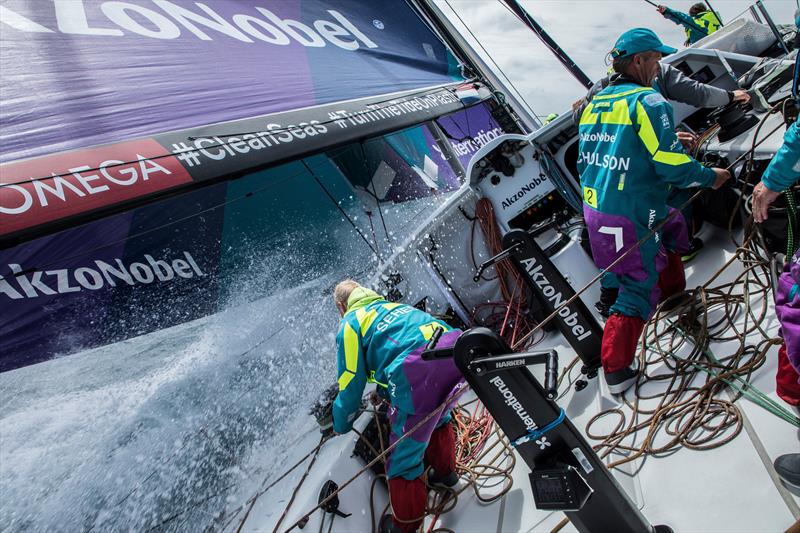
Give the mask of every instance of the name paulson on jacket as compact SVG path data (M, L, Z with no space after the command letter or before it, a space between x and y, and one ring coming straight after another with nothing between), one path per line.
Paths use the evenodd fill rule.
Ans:
M170 262L154 258L146 253L143 262L133 262L126 266L119 258L112 260L116 265L100 260L93 261L95 268L81 267L74 269L58 269L26 273L19 264L8 264L13 275L6 279L0 274L0 293L11 299L33 298L91 290L98 290L107 286L116 287L118 282L123 282L128 285L149 284L155 281L163 282L176 281L181 278L188 279L196 276L200 277L205 276L189 252L183 251L183 257L174 259Z
M562 293L556 290L542 272L542 265L537 263L534 258L520 260L533 281L547 300L551 302L554 309L559 307L563 303L564 299ZM570 306L565 306L560 309L558 313L564 323L570 328L573 335L580 341L584 340L592 334L591 328L578 324L578 315L576 311L572 311Z
M522 405L499 376L495 376L488 382L495 386L498 391L505 398L505 404L512 408L528 430L531 431L537 429L537 425Z

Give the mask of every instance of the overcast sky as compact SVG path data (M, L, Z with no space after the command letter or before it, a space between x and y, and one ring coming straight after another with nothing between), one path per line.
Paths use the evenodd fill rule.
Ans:
M435 0L445 13L452 14L448 4L453 8L524 97L537 114L544 116L551 112L563 113L585 91L532 32L497 0ZM660 16L656 9L643 0L519 0L529 13L594 81L606 73L605 57L619 35L627 29L638 26L653 29L665 43L680 49L685 39L683 28ZM797 8L796 0L763 0L776 23L793 23L793 13ZM725 24L746 10L752 2L739 0L711 0L711 5L719 11ZM687 12L693 1L677 0L666 3L669 7ZM460 26L459 20L453 14L452 21Z

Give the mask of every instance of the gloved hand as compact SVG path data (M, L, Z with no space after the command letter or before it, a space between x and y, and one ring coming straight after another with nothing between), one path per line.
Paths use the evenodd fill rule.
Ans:
M321 393L317 400L312 406L309 413L315 417L320 428L320 432L324 435L328 435L332 433L333 429L333 404L338 393L338 384L334 383Z
M316 419L320 429L320 433L324 435L333 434L337 434L333 430L333 421L332 410L327 410L329 411Z

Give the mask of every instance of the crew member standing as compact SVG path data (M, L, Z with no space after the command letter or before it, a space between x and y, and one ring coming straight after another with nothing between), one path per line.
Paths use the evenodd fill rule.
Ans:
M800 247L787 262L779 278L775 293L775 310L781 325L781 332L784 342L779 351L778 358L778 370L776 376L776 392L784 401L794 406L800 406ZM752 203L754 221L760 223L767 219L769 206L781 193L800 181L800 118L798 118L784 136L784 143L770 163L762 177L761 181L754 189ZM774 463L775 470L785 482L800 489L800 453L791 453L777 457ZM800 55L796 59L792 92L796 102L800 105ZM800 33L800 8L795 14L795 23ZM795 45L800 47L800 34L798 32Z
M375 383L378 394L391 403L388 413L391 426L390 445L411 431L392 451L387 460L387 476L393 516L387 515L380 525L380 532L415 532L423 519L427 500L427 490L422 478L425 459L431 467L427 482L434 486L452 487L459 481L455 469L455 440L450 411L457 399L451 399L445 407L416 429L417 425L434 412L463 385L463 378L452 359L422 360L420 355L437 327L444 329L436 348L452 347L461 333L426 313L409 305L390 302L352 280L343 280L334 289L335 303L342 317L337 338L337 352L339 392L333 404L333 429L338 434L349 432L359 411L367 382Z
M800 250L798 248L793 257L788 258L783 271L778 280L775 309L781 325L781 331L784 342L780 349L778 371L776 379L778 395L788 403L795 406L800 404ZM784 143L770 163L753 193L753 212L754 220L759 223L767 219L769 206L778 196L800 180L800 117L788 130L784 138Z
M746 91L739 89L731 91L725 90L693 80L671 65L659 62L659 69L652 85L657 90L667 99L683 103L700 108L720 107L734 102L744 104L749 103L750 97ZM694 258L703 247L703 241L695 236L697 229L694 224L692 203L685 205L693 193L691 189L675 189L671 190L667 205L674 207L684 206L682 212L689 230L689 248L681 257L682 261L687 262ZM619 288L612 276L604 276L601 282L600 300L594 306L603 317L610 316L610 309L616 299ZM591 102L595 95L619 78L620 73L614 73L612 68L612 74L603 78L594 84L583 98L573 104L573 121L577 125L584 109ZM678 138L688 151L696 142L696 136L687 132L677 132Z
M693 5L690 9L688 14L678 11L662 5L658 6L658 10L664 17L673 22L684 27L687 39L684 44L688 46L715 32L721 27L722 23L719 14L707 8L704 3L700 2Z
M650 29L636 28L622 34L611 51L615 70L622 75L600 92L584 110L579 121L579 165L584 201L584 213L595 263L602 269L606 268L667 217L671 211L666 202L670 187L719 187L731 176L727 170L706 168L685 153L674 130L672 107L652 86L663 53L675 53L675 48L665 46ZM645 323L662 295L666 297L686 288L680 254L688 248L686 224L682 216L672 216L664 226L611 270L621 289L604 328L601 352L605 378L612 393L621 393L634 383L639 372L631 366L635 357L637 342Z
M793 257L789 258L779 279L776 291L776 313L781 323L781 330L784 342L779 352L779 367L777 377L777 393L787 402L795 406L800 405L800 329L800 250L797 250ZM752 209L755 222L760 223L768 218L768 207L776 200L778 196L800 180L800 117L788 129L785 135L783 144L770 163L753 192ZM792 94L800 106L800 55L795 61ZM795 16L795 21L800 31L800 9ZM800 46L800 32L796 38Z

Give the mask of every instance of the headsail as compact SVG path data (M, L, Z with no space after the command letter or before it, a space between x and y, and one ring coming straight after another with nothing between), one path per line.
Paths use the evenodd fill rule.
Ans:
M187 321L220 309L230 275L254 246L268 250L278 230L263 229L271 224L291 229L275 215L287 207L288 191L315 191L328 203L323 211L316 200L302 200L306 214L339 223L341 219L328 194L352 195L361 177L343 176L336 154L309 157L349 143L416 125L489 98L491 92L462 76L457 59L409 3L333 0L228 0L211 4L186 0L136 0L124 3L97 0L10 0L0 5L3 77L0 169L0 371ZM438 153L431 130L408 131L385 144L418 182L418 193L393 192L388 199L414 198L456 188L459 183ZM327 251L316 255L333 258L335 245L319 242Z
M374 133L380 127L406 125L438 111L453 110L459 101L452 91L436 89L463 80L449 51L406 3L397 1L390 11L384 3L313 0L300 2L237 0L208 4L184 0L159 0L121 4L97 0L43 2L15 0L0 5L3 77L0 212L0 237L4 238L67 218L277 161L343 141L342 134ZM402 96L402 102L386 102L393 96Z

